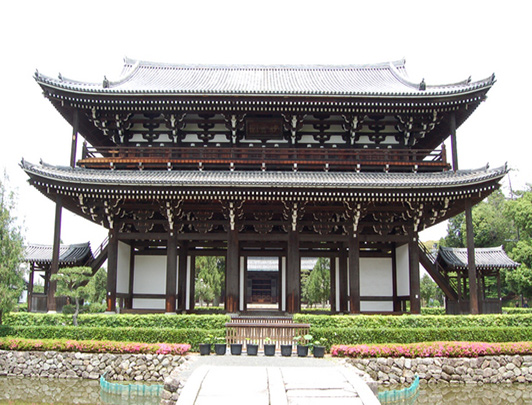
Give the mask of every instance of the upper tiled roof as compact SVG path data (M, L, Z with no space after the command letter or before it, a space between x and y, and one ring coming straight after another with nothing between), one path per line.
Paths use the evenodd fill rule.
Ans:
M502 246L498 247L486 248L475 248L475 264L478 269L515 268L518 267L520 264L510 259L504 251ZM443 260L449 267L456 268L460 268L464 269L468 267L468 259L467 248L458 248L440 247L438 253L437 260Z
M342 172L317 172L233 171L197 171L101 170L45 165L38 165L23 161L21 166L28 174L75 185L138 186L171 187L218 187L307 188L313 189L326 188L392 190L443 188L481 184L489 180L502 178L507 172L506 166L493 169L484 168L475 170L467 170L426 173Z
M91 243L87 242L85 243L66 245L60 245L59 262L60 266L71 265L84 264L92 255L90 244ZM53 245L30 244L30 245L25 246L24 255L24 260L27 262L41 263L42 264L46 263L48 264L52 262Z
M154 63L129 59L125 58L121 77L115 81L104 80L98 84L71 80L64 77L54 78L36 73L36 80L40 83L76 92L114 94L171 94L182 95L205 94L211 95L240 94L347 96L385 96L426 97L470 92L491 86L495 80L494 76L475 82L469 80L447 85L429 85L411 82L406 73L405 60L369 65L343 65L337 66L311 65L187 65Z

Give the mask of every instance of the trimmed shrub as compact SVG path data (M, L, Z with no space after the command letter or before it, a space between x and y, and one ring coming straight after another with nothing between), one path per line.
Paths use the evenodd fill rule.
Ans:
M503 313L508 314L532 314L532 308L514 307L503 307L502 310Z
M421 310L421 314L424 315L446 315L446 311L444 307L422 307Z
M120 327L143 328L210 329L217 329L225 327L225 323L230 321L230 317L226 315L197 315L193 314L183 315L145 314L141 315L137 314L115 314L111 315L103 314L80 314L78 317L78 323L80 327L110 327L115 328ZM72 317L67 315L57 314L25 313L10 313L5 316L4 324L14 326L66 326L72 324Z
M149 328L113 327L84 327L62 326L18 326L2 325L0 328L0 337L16 337L30 339L58 339L116 341L125 342L156 343L187 343L191 345L193 351L197 351L200 343L212 338L212 336L219 337L225 337L225 329L193 329Z

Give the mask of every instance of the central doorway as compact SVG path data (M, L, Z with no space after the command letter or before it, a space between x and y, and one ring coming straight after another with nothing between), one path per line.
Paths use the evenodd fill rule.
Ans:
M279 310L280 300L280 261L279 257L257 257L249 256L246 265L247 270L246 285L246 310Z

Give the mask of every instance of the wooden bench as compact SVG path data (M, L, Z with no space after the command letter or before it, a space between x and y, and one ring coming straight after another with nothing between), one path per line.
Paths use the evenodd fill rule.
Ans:
M237 343L245 344L247 342L258 344L260 349L263 349L266 337L270 339L272 344L276 344L276 349L280 350L280 344L294 344L294 337L299 336L303 336L309 334L310 324L293 323L290 318L274 318L276 317L254 318L247 318L232 319L232 322L226 323L226 344Z

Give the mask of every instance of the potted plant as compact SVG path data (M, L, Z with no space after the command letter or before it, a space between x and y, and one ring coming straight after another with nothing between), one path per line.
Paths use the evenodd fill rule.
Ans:
M215 341L215 353L218 355L225 355L227 346L225 342L225 338L221 337L217 337Z
M312 344L311 342L313 338L312 335L306 334L308 335L294 337L295 342L296 340L297 349L297 353L298 357L306 357L308 354L309 348Z
M265 356L274 356L275 354L276 349L276 345L274 341L273 341L268 337L264 339L264 352Z
M258 353L258 344L255 343L247 338L246 341L246 349L247 355L254 356L256 356Z
M200 355L209 355L211 351L211 347L213 339L213 336L211 335L207 335L207 337L204 343L200 343L199 346Z
M241 355L242 351L242 344L240 343L232 343L230 346L230 350L232 355Z
M281 351L281 355L286 357L290 357L292 353L292 345L290 344L282 344L280 345Z
M325 353L325 345L327 341L327 339L325 338L321 338L323 339L317 340L313 343L313 353L314 357L319 358L323 358Z

